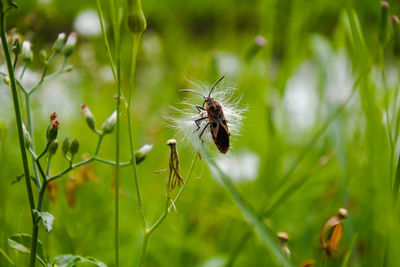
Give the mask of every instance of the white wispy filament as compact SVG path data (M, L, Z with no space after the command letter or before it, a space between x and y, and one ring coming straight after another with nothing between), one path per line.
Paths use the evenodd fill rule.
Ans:
M169 125L176 129L178 133L198 150L202 146L203 150L206 147L212 151L218 151L213 141L207 119L201 120L200 127L196 132L197 126L194 120L201 118L207 117L207 112L205 111L200 112L195 108L196 104L201 106L204 102L204 100L201 96L188 92L180 92L185 95L185 100L173 108L175 112L173 116L168 117ZM211 94L211 97L221 105L227 124L230 134L230 144L238 136L242 125L243 115L247 108L241 108L240 103L241 97L235 97L234 93L236 89L233 85L227 82L223 81L215 88ZM193 87L191 90L195 91L207 97L213 85L211 84L190 82ZM199 137L200 134L206 126L207 127L202 136L203 144ZM213 145L214 149L210 149Z

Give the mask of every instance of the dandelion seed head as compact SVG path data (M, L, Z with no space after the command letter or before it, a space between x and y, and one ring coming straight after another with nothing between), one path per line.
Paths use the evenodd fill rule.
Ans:
M182 137L181 139L186 141L198 149L203 145L202 141L203 140L204 144L203 148L209 148L215 145L212 138L209 125L208 115L207 111L203 110L197 111L196 105L200 106L204 103L204 99L194 94L186 92L185 95L185 99L179 104L172 108L174 114L167 117L167 125L173 128ZM236 88L232 83L223 81L211 92L211 97L221 105L229 130L231 143L236 139L239 134L242 125L243 115L247 108L240 107L240 103L241 97L236 97L234 93ZM191 85L191 90L197 92L205 97L208 96L213 85L206 83L189 81ZM198 137L204 129L202 140ZM199 128L197 126L195 121L199 119L204 119L198 122ZM212 150L218 151L214 147Z

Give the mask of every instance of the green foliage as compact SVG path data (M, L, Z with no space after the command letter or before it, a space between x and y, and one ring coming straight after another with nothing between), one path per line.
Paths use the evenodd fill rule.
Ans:
M12 248L19 251L19 252L27 254L30 254L31 250L32 238L30 235L24 234L15 234L8 238L8 245ZM49 259L46 253L40 240L38 240L37 243L37 250L36 257L39 262L44 266L46 267L50 266L49 261Z
M383 8L378 1L359 0L351 1L234 1L230 0L178 1L143 1L143 9L128 20L128 8L121 8L122 18L111 15L112 1L19 1L17 10L8 10L7 27L9 39L15 28L21 39L10 39L11 61L18 55L15 67L16 78L25 89L18 88L22 121L26 128L22 136L28 146L28 180L33 182L34 209L39 226L37 262L42 264L115 266L115 212L115 197L119 198L119 266L134 266L139 261L144 233L150 228L152 233L143 257L143 266L199 266L231 264L235 266L265 266L298 265L312 258L320 266L399 266L400 235L398 195L400 184L399 148L400 120L399 97L399 23L391 16L400 14L400 3L389 0L389 8ZM202 160L191 161L197 150L170 127L166 117L178 116L181 111L170 108L188 96L177 90L192 87L186 79L211 83L223 75L237 86L242 108L248 107L240 135L231 134L232 143L229 155L220 155L212 142L211 156L203 152ZM31 214L24 179L10 187L14 180L24 178L10 90L11 81L8 73L2 73L0 93L0 237L32 230ZM336 254L331 259L324 255L318 240L321 227L341 206L349 210L349 217L343 223L344 232ZM0 266L27 266L32 240L29 235L21 234L7 238L0 239ZM171 199L165 196L168 173L153 173L168 166L169 150L164 143L171 138L177 139L180 171L186 185L171 191ZM96 11L97 4L102 4L102 33L87 36L75 22L84 11ZM56 111L62 126L50 139L58 138L63 152L52 154L50 165L45 135L49 114ZM118 171L119 181L115 181L117 118L115 113L117 100L121 100L119 137L121 167ZM288 247L292 254L289 260L281 251L276 234L280 230L289 234ZM242 161L241 154L251 154L257 163L251 179L239 177L254 164ZM24 57L29 66L21 58L23 40L33 43L31 52L26 45ZM150 153L141 153L137 148L143 144L154 144ZM66 45L67 33L78 32L78 38ZM194 105L203 103L195 95L184 101ZM79 114L82 102L91 107L90 113ZM117 98L118 71L122 98ZM230 161L228 170L219 165L222 160ZM138 164L137 171L132 164L131 149ZM90 258L71 255L93 255L105 264ZM48 179L44 192L41 170ZM119 48L121 56L118 70L116 53ZM43 152L39 160L41 171L33 162ZM66 136L77 137L74 146ZM140 186L141 209L136 190ZM38 210L38 195L43 196ZM105 49L104 36L109 42ZM3 55L0 64L6 63Z
M47 233L48 233L49 235L53 228L53 224L55 219L54 218L50 213L46 212L40 212L36 210L33 210L33 214L35 215L37 219L41 219Z
M74 267L78 264L76 263L90 263L94 266L102 267L106 267L107 265L91 257L85 258L80 256L72 255L66 254L68 255L64 255L58 256L54 258L54 262L60 266L58 267Z

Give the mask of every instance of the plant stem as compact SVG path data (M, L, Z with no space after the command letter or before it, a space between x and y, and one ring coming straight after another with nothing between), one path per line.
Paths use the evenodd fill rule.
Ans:
M138 263L138 267L142 266L143 262L147 247L148 243L149 235L147 232L144 232L142 248L140 258Z
M0 1L0 31L1 39L4 53L7 65L11 86L12 95L15 114L18 133L21 154L23 167L30 208L32 222L34 222L33 210L35 206L30 178L29 168L27 155L25 147L25 143L23 135L21 114L17 89L16 84L16 80L14 74L10 53L6 36L5 21L5 16L3 7L3 3L4 2ZM32 241L30 261L30 267L35 266L37 235L35 238L32 234ZM36 226L33 223L33 234Z
M141 35L133 35L133 46L130 78L128 94L128 97L126 109L128 125L129 143L131 158L134 159L135 157L135 152L133 138L133 134L131 120L131 103L132 93L134 86L135 72L137 53ZM147 224L145 218L143 206L137 169L136 163L137 162L133 161L132 167L135 184L136 193L138 201L138 207L143 229L145 232L147 229Z
M33 127L33 121L31 112L30 99L30 95L26 93L24 93L25 99L26 111L27 115L28 127L28 131L30 135L32 140L31 144L31 148L34 152L35 148L34 142ZM31 157L33 168L36 186L40 189L41 185L38 172L37 167L35 163L35 159L32 155Z
M117 76L116 74L115 67L112 56L111 51L108 40L106 31L104 25L104 18L101 5L100 0L96 0L98 16L99 16L99 19L104 40L108 58L110 62L110 66L113 74L114 80L117 80Z
M163 222L167 215L173 205L169 204L171 199L169 194L170 192L170 184L171 180L172 170L170 170L169 175L167 182L166 189L166 203L165 208L163 212L157 221L149 228L144 230L144 234L142 247L141 254L138 264L138 267L142 265L150 236L161 224ZM185 180L184 186L180 189L175 198L174 203L178 200L191 176L193 172L197 157L197 152L196 152L192 161L189 171Z
M116 109L117 113L116 126L116 158L115 185L116 183L115 190L115 238L115 265L118 267L119 265L119 180L120 172L119 174L120 148L120 133L121 101L121 52L120 45L121 47L120 38L120 34L119 15L116 21L114 17L116 16L115 12L112 12L114 29L115 33L116 54L117 58L117 98ZM116 11L112 0L112 11Z

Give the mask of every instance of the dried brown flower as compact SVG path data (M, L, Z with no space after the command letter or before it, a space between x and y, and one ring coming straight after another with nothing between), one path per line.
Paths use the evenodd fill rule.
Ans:
M340 207L338 214L335 215L329 218L321 230L320 237L320 242L322 246L325 250L327 254L332 258L333 254L337 252L337 247L340 241L343 234L343 227L342 220L347 217L348 213L347 209L341 208ZM325 235L329 230L328 238L326 239L325 240Z

